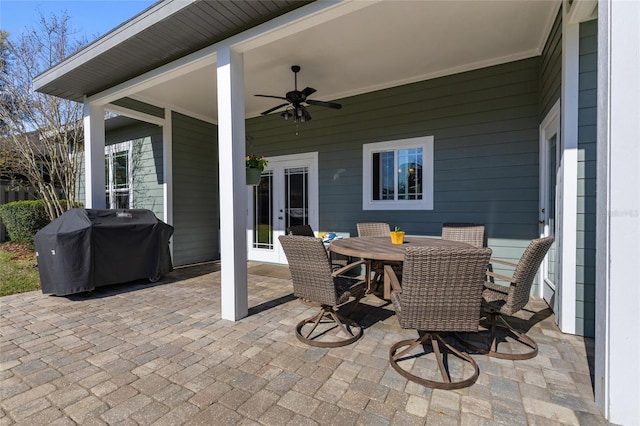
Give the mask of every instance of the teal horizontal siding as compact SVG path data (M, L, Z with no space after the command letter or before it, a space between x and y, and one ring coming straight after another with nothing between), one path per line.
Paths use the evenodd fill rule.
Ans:
M539 91L540 57L523 60L374 92L339 100L344 107L339 111L311 106L309 110L313 120L297 126L274 115L252 119L247 121L248 150L269 156L315 151L319 152L320 230L348 232L356 236L356 222L383 221L402 227L408 234L439 236L443 222L458 221L485 223L489 245L497 256L517 260L530 240L537 237L539 170L538 159ZM362 211L362 145L368 143L416 137L434 135L434 209L429 211Z
M184 265L214 260L219 258L218 230L219 226L218 163L217 127L213 125L173 112L172 118L173 142L173 197L174 219L174 241L173 245L174 265Z
M560 9L557 15L543 50L541 57L540 80L540 121L542 121L552 107L560 97L561 92L562 70L562 10Z
M129 141L132 141L132 164L133 208L149 209L154 212L156 216L162 220L164 216L164 201L163 184L164 180L163 169L163 157L162 128L156 125L135 121L130 125L111 130L106 135L106 146Z

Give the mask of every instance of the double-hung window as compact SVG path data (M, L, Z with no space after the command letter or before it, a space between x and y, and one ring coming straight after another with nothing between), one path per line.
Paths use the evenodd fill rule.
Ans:
M112 209L127 209L132 208L133 203L132 196L133 195L132 186L131 163L132 141L125 142L111 145L105 147L105 173L106 195L106 207Z
M369 144L363 145L363 210L433 210L433 136L422 137Z

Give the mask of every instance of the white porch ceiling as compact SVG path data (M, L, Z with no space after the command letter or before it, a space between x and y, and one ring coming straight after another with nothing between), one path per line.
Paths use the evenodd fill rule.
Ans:
M303 68L298 76L298 89L310 86L317 90L312 99L330 101L379 89L535 56L540 54L560 4L559 0L509 0L429 1L388 0L379 2L371 2L365 7L295 33L244 53L245 75L245 108L247 117L257 116L260 112L277 105L280 100L254 97L257 93L281 96L293 89L294 81L291 65L296 64ZM208 66L130 95L136 99L211 121L217 122L216 69Z

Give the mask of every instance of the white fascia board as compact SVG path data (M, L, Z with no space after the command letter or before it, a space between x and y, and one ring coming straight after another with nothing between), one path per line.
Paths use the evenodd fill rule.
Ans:
M242 53L249 51L299 32L335 19L376 4L384 0L328 0L326 1L317 1L271 20L234 36L222 42Z
M325 22L377 3L382 0L363 1L344 0L340 1L329 1L315 2L274 19L229 38L207 47L99 93L87 98L90 102L98 104L107 104L123 97L134 97L135 93L157 85L179 76L207 66L215 65L217 61L216 52L222 49L233 48L233 50L242 53L273 42L302 30Z
M211 117L200 114L187 109L183 108L176 107L172 105L168 105L164 103L158 103L156 100L136 94L135 95L127 96L131 99L156 106L165 109L170 109L175 112L212 124L217 125L217 120Z
M597 0L574 0L569 8L568 0L566 0L564 5L568 10L566 18L567 22L571 24L578 24L585 21L592 19L597 8L598 2Z
M104 106L106 110L114 113L141 121L161 126L165 124L165 118L155 116L134 110L113 104L109 104Z
M191 4L194 0L166 0L156 4L147 10L122 24L59 64L34 78L34 90L36 91L43 86L58 78L76 68L86 62L102 54L117 45L129 39L144 30L154 25L172 15Z

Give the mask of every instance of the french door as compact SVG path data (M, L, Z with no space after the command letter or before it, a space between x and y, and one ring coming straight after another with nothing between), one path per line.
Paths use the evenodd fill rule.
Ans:
M545 119L541 125L540 140L540 161L541 167L540 180L540 222L541 228L540 233L542 237L554 236L555 240L542 263L540 270L541 276L541 295L554 312L558 312L557 288L558 280L558 268L559 262L557 214L558 199L560 154L559 145L560 141L559 134L559 110L554 108Z
M309 224L313 229L318 230L318 171L317 152L309 153L275 157L268 158L268 164L262 174L260 183L256 186L248 186L248 230L247 235L249 260L286 264L286 258L277 238L285 233L288 226L303 224Z

